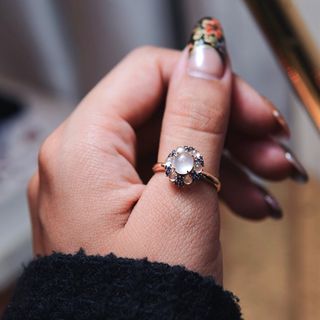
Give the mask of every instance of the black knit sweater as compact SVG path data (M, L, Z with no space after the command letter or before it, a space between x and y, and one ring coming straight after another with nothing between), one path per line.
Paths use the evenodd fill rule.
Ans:
M218 286L211 277L203 277L180 266L172 266L162 263L151 263L145 259L139 260L119 258L112 254L105 256L88 256L81 251L74 255L55 253L49 256L37 258L26 267L17 285L13 298L6 311L3 320L34 319L75 319L79 320L86 319L135 319L144 320L163 319L167 320L174 319L213 319L218 320L223 319L227 320L242 319L237 298L231 293Z

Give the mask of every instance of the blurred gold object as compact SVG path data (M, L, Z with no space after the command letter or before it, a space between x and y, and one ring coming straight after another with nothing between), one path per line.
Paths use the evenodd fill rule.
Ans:
M260 0L244 0L253 14L265 35L269 43L284 69L285 73L298 96L304 105L310 117L320 133L320 55L317 47L313 39L292 0L270 0L266 1Z

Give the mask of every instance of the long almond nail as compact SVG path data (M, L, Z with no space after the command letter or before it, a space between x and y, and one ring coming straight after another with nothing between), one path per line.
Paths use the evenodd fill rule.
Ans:
M265 97L262 98L267 102L268 106L269 105L273 118L274 116L275 122L275 130L274 135L281 137L289 138L290 136L290 130L288 125L284 117L280 112L273 104L270 100Z
M223 76L226 62L226 46L224 37L220 22L216 19L209 17L205 17L198 21L198 22L193 30L189 43L189 64L188 69L189 75L210 80L220 78Z
M292 166L292 171L290 177L295 181L301 183L306 183L309 179L308 175L306 171L302 165L298 160L297 158L287 146L283 144L280 144L283 149L285 153L285 158L289 161Z
M278 202L265 188L260 185L258 185L256 184L257 189L258 188L262 195L267 206L270 217L275 218L273 219L278 219L282 218L283 214L282 215L282 210Z
M283 137L289 138L290 136L290 130L287 123L284 118L280 111L275 108L272 110L272 114L274 117L279 128L280 137L281 136L285 136Z

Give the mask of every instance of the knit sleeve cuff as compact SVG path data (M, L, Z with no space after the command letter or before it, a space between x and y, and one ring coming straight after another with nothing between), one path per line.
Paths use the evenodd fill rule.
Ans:
M117 257L112 254L105 256L88 256L81 250L76 255L56 253L49 256L40 257L31 262L25 269L17 285L13 298L6 311L4 319L79 319L137 319L141 320L164 319L223 319L227 320L242 319L237 297L217 285L212 277L203 277L180 266L172 266L162 263L150 262L146 259L137 260Z

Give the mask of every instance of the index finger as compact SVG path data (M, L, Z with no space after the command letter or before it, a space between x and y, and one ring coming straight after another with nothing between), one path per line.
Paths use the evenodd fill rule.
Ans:
M157 107L163 95L166 91L168 82L175 64L181 54L179 51L148 46L134 50L104 78L95 87L85 98L81 103L80 108L81 112L92 112L93 108L97 112L116 115L128 122L133 127L138 126L151 116Z
M68 141L73 145L90 140L88 143L98 145L99 149L107 150L106 148L116 155L120 154L133 165L135 165L136 141L136 137L134 129L139 126L148 119L157 108L163 96L166 92L167 85L174 65L180 54L178 51L153 47L141 47L128 54L125 58L98 83L80 103L69 119L68 124ZM99 135L95 133L91 135L92 129L99 128ZM101 143L101 132L102 134L102 139L106 143Z

